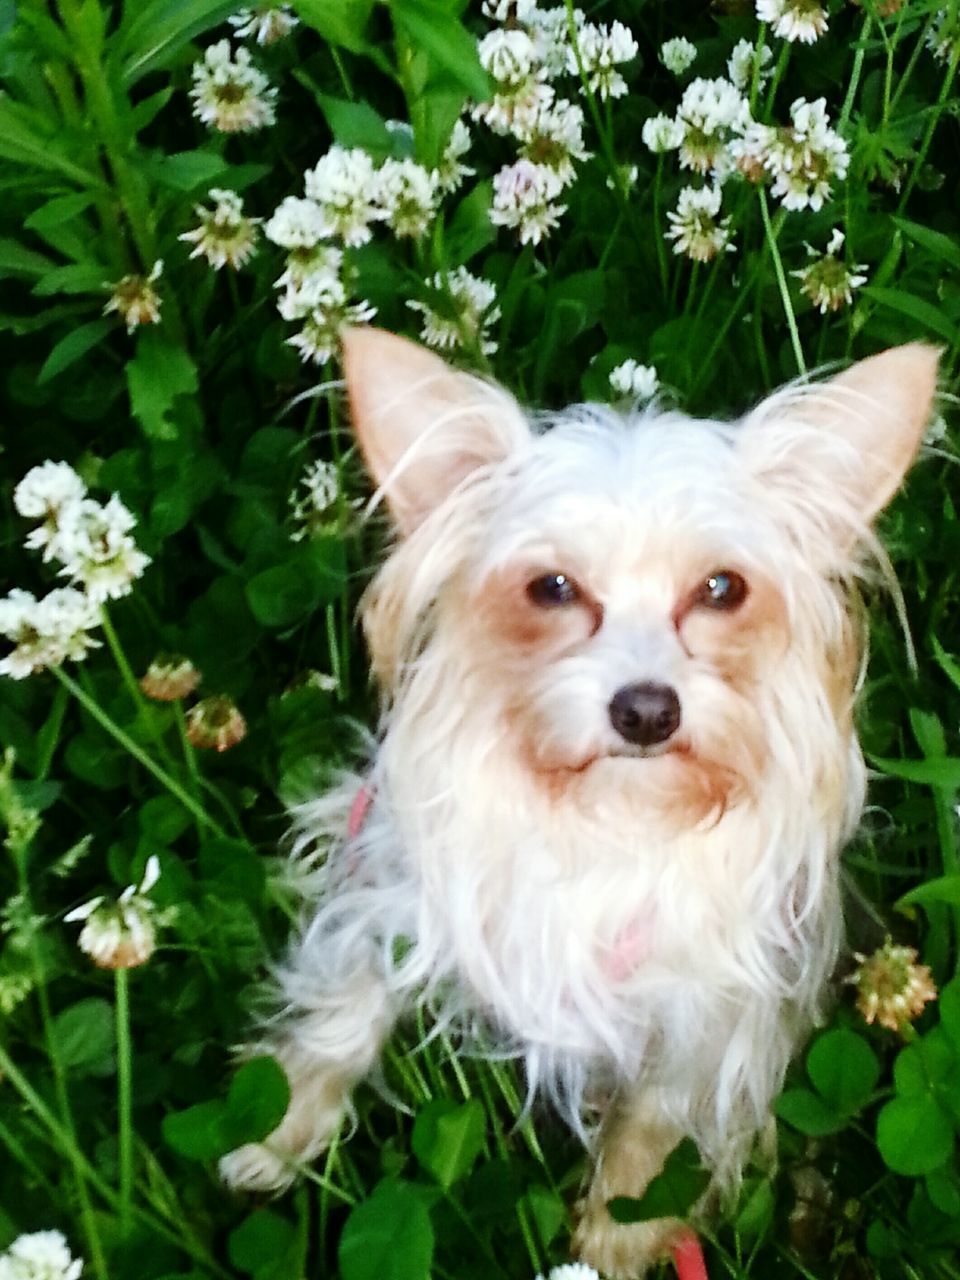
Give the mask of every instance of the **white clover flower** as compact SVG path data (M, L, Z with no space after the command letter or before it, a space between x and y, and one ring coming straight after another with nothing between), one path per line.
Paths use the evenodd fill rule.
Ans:
M496 290L492 283L471 274L464 266L447 273L437 273L428 284L437 296L438 304L434 305L415 300L407 302L407 307L423 315L423 324L420 335L422 341L438 350L448 351L464 346L465 337L476 342L484 354L491 354L497 350L497 342L488 337L486 331L500 316L500 308L495 306Z
M298 285L289 285L286 292L277 304L283 318L290 321L305 320L303 330L286 341L299 351L302 359L321 364L333 358L338 353L341 330L346 326L370 322L377 310L367 302L349 303L343 280L329 276L311 276Z
M925 36L925 43L935 58L944 63L949 62L960 46L960 9L938 9Z
M712 187L696 188L686 187L681 190L676 210L666 213L671 228L665 233L665 238L673 241L673 251L677 254L685 254L694 261L705 262L712 260L721 251L733 251L728 228L730 217L717 221L721 203L721 190Z
M601 1280L598 1272L587 1264L578 1262L563 1264L553 1267L548 1274L547 1280ZM536 1280L543 1280L543 1276L538 1276Z
M264 235L273 243L290 250L313 248L327 235L328 222L320 208L313 200L288 196L279 205L264 226Z
M128 274L115 284L105 284L105 288L112 290L111 296L103 309L103 314L117 313L126 325L128 334L141 325L159 323L162 300L153 286L163 273L163 260L157 260L146 277L140 274Z
M534 43L536 58L548 80L553 80L570 72L571 48L567 8L563 4L547 9L540 9L531 4L525 12L518 10L518 19L523 22ZM585 16L582 10L575 8L573 12L575 29L579 32L584 25Z
M305 176L305 194L320 210L321 237L339 237L347 246L357 246L367 243L372 237L371 224L384 217L381 201L381 183L371 156L359 148L347 150L335 144Z
M335 282L342 277L344 254L342 250L330 245L318 245L311 249L292 250L287 256L285 270L275 282L277 288L298 290L311 281Z
M472 141L469 128L462 118L457 118L437 169L437 181L441 192L451 194L459 188L466 177L474 176L476 170L462 163L462 158L469 152Z
M603 99L616 98L627 94L627 84L615 67L635 58L639 50L639 46L632 33L622 22L614 21L611 25L584 23L578 33L578 46L580 59L589 89ZM573 75L579 73L576 53L571 48L568 68Z
M693 63L697 56L697 48L695 44L685 37L677 37L664 42L661 46L659 52L659 59L668 71L677 76L682 75Z
M711 79L697 78L689 84L683 93L677 116L684 131L679 154L681 167L703 174L712 173L722 180L730 169L726 146L734 131L744 127L749 118L749 107L746 100L733 84L723 78Z
M762 161L773 177L772 191L789 211L808 208L818 211L830 196L832 179L844 179L849 165L849 154L846 143L828 124L825 98L810 102L800 98L790 106L791 126L775 130Z
M287 36L298 24L299 20L288 5L284 4L275 5L267 3L250 8L244 8L228 18L237 38L245 38L253 35L259 45L269 45Z
M647 119L642 126L641 137L644 144L655 154L677 149L683 141L686 133L684 124L676 118L660 113Z
M91 958L97 967L109 969L126 969L142 965L151 957L156 947L155 906L147 895L157 882L160 874L159 861L154 854L148 858L141 884L127 886L115 902L110 903L101 895L68 912L63 919L67 923L85 921L78 940L79 948Z
M730 80L739 91L743 92L752 86L755 62L759 62L757 82L760 87L771 78L773 55L770 48L763 44L758 50L748 39L741 39L734 48L727 63L728 75Z
M36 519L41 518L43 522L28 534L25 545L30 549L42 550L46 561L54 555L59 529L65 510L86 496L86 485L68 463L47 460L29 471L15 488L13 497L15 509L24 517Z
M111 598L116 599L131 593L133 581L140 577L151 561L149 557L139 551L130 533L137 521L115 493L105 505L87 497L67 508L60 524L54 554L64 563L60 574L83 586L90 600L96 604Z
M59 1230L45 1230L18 1236L4 1253L0 1255L0 1280L77 1280L83 1270L83 1261L72 1257L66 1238Z
M97 605L80 591L69 587L55 589L39 600L26 590L14 589L0 601L0 635L12 643L15 648L0 660L0 674L19 680L45 669L58 666L67 660L81 661L91 648L99 647L99 642L88 633L102 622Z
M319 532L328 525L330 513L337 503L340 487L338 468L332 463L318 459L308 465L301 476L296 487L289 497L293 518L297 526L291 534L291 541L300 541ZM306 493L300 494L302 488Z
M518 229L521 244L539 244L557 225L567 207L552 203L561 189L553 169L522 159L501 169L494 177L494 197L490 217L492 224Z
M383 164L379 172L380 190L380 201L387 224L397 237L418 238L425 234L434 218L439 197L439 179L436 171L430 171L412 159L388 159Z
M541 73L534 42L524 30L500 28L489 32L479 43L477 51L481 64L496 83L498 92L507 93L523 86L530 76Z
M816 0L756 0L756 14L761 21L772 24L773 35L791 42L814 43L827 29L827 17L823 6Z
M556 174L560 190L575 180L574 160L582 161L590 157L583 140L584 115L581 107L561 99L543 106L534 116L524 122L522 129L517 131L517 137L522 142L521 157L535 164L547 166Z
M180 234L178 239L195 245L189 257L203 256L215 271L227 266L236 269L243 265L255 252L258 234L257 226L262 219L243 216L243 201L239 194L231 190L212 188L208 194L216 202L212 209L199 205L195 206L195 213L201 224L194 230Z
M659 378L655 367L640 364L633 358L624 361L609 373L609 382L613 390L624 396L628 396L640 401L652 400L659 388Z
M224 39L206 48L203 59L195 63L192 70L194 85L189 94L194 103L193 113L202 123L221 132L254 132L274 123L277 90L270 85L266 76L252 64L250 52L241 46L232 58L229 39Z
M801 281L801 290L819 310L821 314L852 304L852 292L867 282L866 264L856 264L849 268L840 256L844 242L844 233L834 228L824 254L819 254L808 243L807 252L812 260L804 269L794 270L790 274Z

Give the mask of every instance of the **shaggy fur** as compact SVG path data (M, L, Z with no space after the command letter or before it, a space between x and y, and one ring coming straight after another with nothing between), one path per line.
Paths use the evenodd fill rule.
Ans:
M765 1125L791 1055L817 1020L842 938L836 861L862 810L865 772L850 713L860 664L855 585L877 552L869 523L895 491L919 445L935 388L937 353L917 344L878 355L825 384L786 387L733 426L654 411L624 417L608 409L581 406L534 425L504 391L452 371L433 355L385 333L355 330L345 340L347 380L360 447L393 512L401 536L364 600L363 618L384 704L382 735L368 770L298 812L299 852L322 867L323 887L313 918L279 976L285 1013L255 1048L277 1054L294 1091L288 1115L270 1140L227 1156L223 1174L237 1187L282 1188L340 1126L353 1084L372 1067L396 1017L419 1001L470 1040L524 1059L531 1094L544 1093L583 1137L598 1104L610 1099L576 1242L583 1257L610 1275L637 1276L673 1242L676 1223L616 1226L604 1207L613 1194L639 1195L681 1136L692 1136L721 1187L734 1185L755 1137ZM617 732L609 707L616 692L640 681L672 688L680 701L680 725L663 742L638 746ZM716 608L702 585L721 572L740 574L748 587L741 604ZM550 605L531 597L529 583L558 572L576 586L573 599ZM349 809L363 786L371 799L361 830L347 838Z

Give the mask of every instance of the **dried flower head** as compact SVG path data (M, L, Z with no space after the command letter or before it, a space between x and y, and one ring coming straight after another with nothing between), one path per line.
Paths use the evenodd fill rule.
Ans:
M197 688L202 678L202 674L187 657L180 655L161 654L154 658L143 677L139 681L140 687L147 696L158 701L167 702L179 700L187 696Z
M151 957L156 947L155 906L147 896L158 880L160 873L159 860L153 855L148 859L140 885L129 885L115 902L108 902L103 896L99 896L70 911L64 918L65 922L85 921L77 943L81 950L90 956L97 967L109 969L126 969L142 965Z
M104 307L104 314L116 312L126 325L129 334L142 325L159 323L160 318L161 298L153 286L163 273L163 260L157 260L148 275L128 274L115 284L105 284L105 288L111 290L111 296Z
M918 954L914 948L894 944L888 936L882 947L868 957L855 952L859 968L846 980L857 988L856 1005L868 1024L875 1022L897 1032L921 1015L924 1005L938 997L929 966L917 964Z
M78 1280L83 1268L83 1261L72 1257L66 1238L57 1230L46 1230L19 1235L0 1257L0 1280Z
M212 187L209 194L215 203L212 209L199 205L195 206L195 214L200 220L199 226L177 237L194 245L189 257L203 256L216 271L227 265L234 269L243 265L255 251L260 219L244 216L242 198L234 191Z
M187 738L194 747L224 752L241 741L246 736L246 722L233 700L225 695L216 695L204 699L193 706L186 714Z
M190 92L194 105L194 115L209 127L225 133L239 133L254 132L274 123L277 90L270 86L268 79L252 62L249 51L243 47L238 48L233 58L228 38L206 47L203 59L195 63L192 70L194 85Z
M821 255L808 244L807 250L811 260L806 267L789 273L801 281L801 290L819 310L823 314L851 304L853 290L863 285L867 280L865 264L856 264L849 268L840 256L844 241L844 234L838 229L834 229L825 253Z
M227 19L234 30L234 34L239 38L254 36L259 45L269 45L285 37L297 26L299 21L289 5L264 3L250 8L243 8Z

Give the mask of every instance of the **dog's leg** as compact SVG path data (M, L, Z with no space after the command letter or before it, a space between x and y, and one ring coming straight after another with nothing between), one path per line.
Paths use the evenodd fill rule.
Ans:
M653 1264L668 1254L685 1228L676 1219L657 1219L630 1225L616 1223L607 1209L607 1201L618 1196L640 1197L653 1177L661 1171L665 1159L684 1134L663 1115L648 1091L636 1091L619 1099L601 1129L595 1167L589 1189L580 1207L582 1213L574 1237L574 1250L587 1263L612 1280L639 1280Z
M281 1032L247 1048L249 1053L270 1053L280 1062L287 1076L291 1092L289 1106L281 1123L263 1143L249 1143L228 1154L220 1162L220 1173L228 1184L238 1189L280 1191L295 1179L298 1165L314 1159L334 1138L349 1107L350 1093L375 1062L395 1018L394 1004L381 980L370 974L318 999L316 1008L289 1018Z

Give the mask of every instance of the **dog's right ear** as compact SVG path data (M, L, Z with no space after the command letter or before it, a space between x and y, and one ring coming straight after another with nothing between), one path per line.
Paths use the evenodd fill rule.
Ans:
M408 340L376 328L354 327L342 331L342 359L354 429L368 469L388 503L401 533L409 534L475 469L499 461L531 438L529 427L516 402L503 390L451 367L435 354Z

